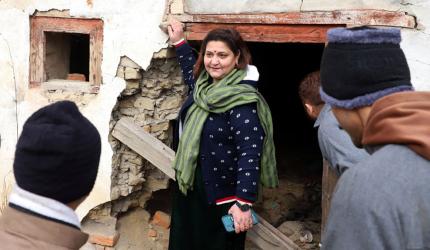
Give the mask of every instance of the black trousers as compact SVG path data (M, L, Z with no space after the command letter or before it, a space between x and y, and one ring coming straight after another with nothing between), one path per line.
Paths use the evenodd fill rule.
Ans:
M239 234L226 232L221 220L222 215L226 215L233 203L229 203L220 205L209 205L207 200L201 173L201 168L197 166L195 174L194 187L192 191L188 191L186 196L181 193L177 184L175 184L172 206L172 212L169 245L169 250L244 250L246 233Z

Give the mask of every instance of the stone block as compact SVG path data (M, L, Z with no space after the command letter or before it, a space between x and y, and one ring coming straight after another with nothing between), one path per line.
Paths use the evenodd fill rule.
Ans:
M160 131L164 131L168 129L169 127L169 123L167 122L161 122L163 123L153 124L151 127L151 133L154 133Z
M176 57L176 54L174 49L172 48L164 48L159 51L154 53L153 55L153 59L160 59L171 58Z
M157 84L157 80L153 79L143 79L143 86L144 86L148 88L152 88L156 86Z
M153 98L158 98L160 95L162 90L161 88L159 89L154 89L156 88L152 89L144 88L143 87L141 95L146 97Z
M144 182L146 180L143 177L143 173L139 173L136 175L130 172L129 171L128 183L129 185L134 186L135 186Z
M134 116L138 114L139 112L139 110L135 108L120 108L120 113L126 116Z
M132 97L128 97L130 98L125 98L120 101L119 102L119 107L122 108L133 108L134 106L135 99Z
M154 225L160 226L161 227L167 229L170 227L170 216L167 214L161 211L157 211L154 215L151 223Z
M128 57L126 56L122 56L124 57L121 57L120 65L124 67L128 67L132 68L139 69L142 68L135 62Z
M125 76L124 70L125 72L125 67L121 66L118 66L116 74L117 77L124 78Z
M181 104L181 98L178 96L167 96L165 99L160 102L158 110L164 110L178 108Z
M140 84L139 80L127 80L126 83L126 89L138 89L140 88Z
M155 100L150 98L142 97L138 97L140 98L137 98L134 104L134 107L139 108L145 109L148 110L154 110L155 108Z
M141 73L140 73L139 69L137 69L129 67L125 67L124 72L124 79L128 80L137 79L141 79L142 77Z

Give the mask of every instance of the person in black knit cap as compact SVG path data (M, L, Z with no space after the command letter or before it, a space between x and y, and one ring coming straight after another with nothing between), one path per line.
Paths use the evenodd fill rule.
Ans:
M401 36L400 29L391 28L381 29L361 27L352 29L340 28L332 29L327 32L328 44L324 51L321 63L321 97L328 104L332 106L332 110L340 125L347 131L356 147L362 147L371 155L341 175L336 188L322 242L322 249L338 250L385 249L395 250L408 249L430 249L430 166L430 92L414 91L411 82L409 68L404 54L400 46Z
M68 101L60 101L42 108L31 115L25 123L17 144L13 168L16 184L9 198L9 203L0 220L0 235L1 249L78 249L87 242L88 235L80 231L80 222L74 211L85 199L93 188L97 174L101 150L101 142L99 133L93 124L81 114L75 103Z

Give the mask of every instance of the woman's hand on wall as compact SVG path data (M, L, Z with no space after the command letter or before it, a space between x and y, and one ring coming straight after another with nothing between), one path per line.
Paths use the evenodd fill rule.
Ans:
M235 204L229 209L228 213L232 215L233 217L235 232L237 233L244 232L250 229L253 225L252 221L251 210L246 211L244 212Z
M177 20L173 18L170 18L168 23L169 23L167 28L170 41L173 44L178 42L184 38L183 24Z

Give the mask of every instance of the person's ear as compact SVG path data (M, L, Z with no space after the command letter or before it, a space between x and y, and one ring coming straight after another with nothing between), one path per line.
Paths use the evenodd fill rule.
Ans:
M304 103L305 109L308 114L308 115L312 115L314 111L314 106L310 104L306 103L305 104Z
M241 54L239 49L237 56L235 58L235 65L238 66L239 64L239 59Z

